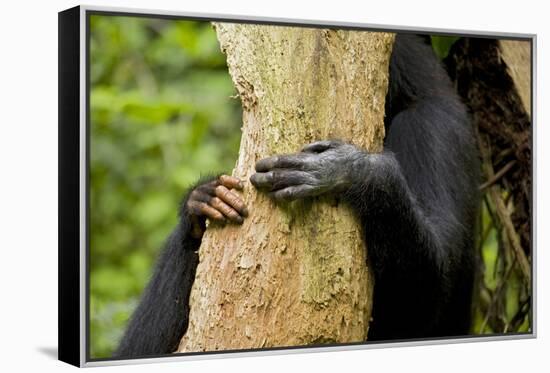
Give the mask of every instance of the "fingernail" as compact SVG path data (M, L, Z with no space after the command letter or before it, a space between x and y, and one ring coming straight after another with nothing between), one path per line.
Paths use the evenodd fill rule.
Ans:
M242 213L245 217L249 215L249 211L248 210L245 206L242 211Z

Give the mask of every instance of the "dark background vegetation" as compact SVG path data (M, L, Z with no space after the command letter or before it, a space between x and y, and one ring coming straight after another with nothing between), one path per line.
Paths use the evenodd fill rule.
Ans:
M203 173L231 172L237 157L240 138L241 109L214 32L210 23L113 16L92 16L90 48L91 80L90 223L90 330L91 354L93 358L109 357L113 351L148 279L159 249L177 220L178 205L185 189ZM519 312L522 284L515 274L503 271L499 245L501 241L500 229L485 207L480 218L483 225L483 238L480 242L480 286L494 293L497 289L503 310L498 317L511 319ZM492 330L486 309L476 304L472 334L528 330L529 322L527 316L512 330ZM445 58L457 38L432 37L432 45L440 58ZM502 287L504 277L506 286Z

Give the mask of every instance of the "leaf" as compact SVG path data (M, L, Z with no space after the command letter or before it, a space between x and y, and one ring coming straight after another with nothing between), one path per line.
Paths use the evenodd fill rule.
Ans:
M450 49L455 42L460 39L460 37L452 36L431 36L431 41L432 47L437 55L441 60L447 57L448 53L449 53Z

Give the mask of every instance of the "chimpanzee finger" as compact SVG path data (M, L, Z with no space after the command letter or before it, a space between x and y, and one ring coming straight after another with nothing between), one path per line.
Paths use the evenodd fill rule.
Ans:
M203 202L193 201L189 203L189 208L192 213L199 216L204 216L210 219L218 221L222 221L222 222L226 220L221 212L205 203Z
M292 186L269 193L268 195L278 201L291 201L297 199L304 198L316 195L315 191L316 187L309 185L300 185L296 186Z
M198 188L192 191L189 197L189 203L194 202L192 201L200 202L204 202L208 203L212 197L213 192L214 193L215 189L212 189L212 194L207 190L203 187L204 188Z
M287 168L304 169L307 167L307 163L311 160L311 154L305 153L297 153L299 154L282 155L265 158L261 160L256 163L255 168L257 172L266 172L271 170L275 168Z
M285 188L291 186L306 184L312 185L316 184L316 180L313 174L302 171L280 169L264 173L257 173L251 176L251 182L258 188L272 191Z
M217 180L213 180L213 181L203 184L197 187L192 193L197 192L207 196L214 196L215 194L215 189L218 184L219 186L219 181ZM208 200L204 201L207 202Z
M215 191L217 198L218 196L221 200L229 205L238 212L241 216L248 216L248 211L244 203L240 197L235 193L230 190L223 185L218 185Z
M224 186L229 189L235 189L242 190L244 186L241 180L235 177L227 175L221 175L219 178L219 182Z
M244 221L237 211L224 202L218 197L213 197L210 202L210 206L217 210L217 211L222 213L231 221L240 224Z
M315 153L320 153L337 146L342 144L344 142L337 140L322 140L324 141L320 141L314 142L306 146L302 149L302 152Z
M257 188L260 189L270 189L273 183L273 172L271 171L269 172L258 172L253 174L250 178L251 183Z

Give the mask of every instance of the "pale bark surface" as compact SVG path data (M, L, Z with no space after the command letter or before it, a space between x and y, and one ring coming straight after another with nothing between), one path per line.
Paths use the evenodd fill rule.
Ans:
M388 66L394 34L276 26L217 23L216 27L222 50L226 53L229 69L243 105L243 131L238 160L233 174L247 181L243 197L251 213L242 226L209 225L200 247L200 261L190 299L191 309L189 327L179 346L179 352L287 346L364 341L367 335L372 306L373 278L369 270L360 225L348 207L326 197L277 205L247 182L257 160L276 154L296 152L312 141L330 138L344 139L370 151L381 151L384 134L383 118L388 79Z
M531 115L531 44L529 41L507 40L499 40L502 57L508 68L508 72L512 79L523 104L525 110L530 117Z

